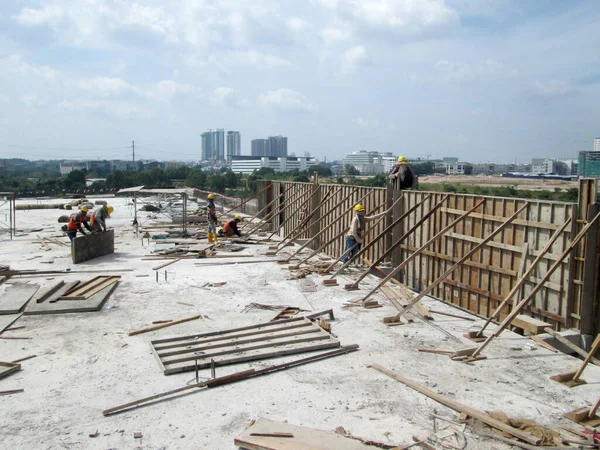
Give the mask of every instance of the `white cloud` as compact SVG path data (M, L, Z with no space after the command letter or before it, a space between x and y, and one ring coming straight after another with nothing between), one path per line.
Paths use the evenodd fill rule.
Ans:
M72 81L67 83L80 90L87 91L95 95L103 96L113 96L125 92L130 92L139 93L139 90L125 81L119 78L97 76L94 78L86 78Z
M47 105L47 101L45 99L40 97L37 94L30 93L23 95L21 98L21 102L28 108L32 109L40 107L45 106Z
M362 45L357 45L347 49L344 53L343 58L342 70L345 74L351 72L355 70L359 64L363 63L367 59L367 55L366 48Z
M148 119L155 116L154 111L139 107L131 103L120 101L100 100L79 99L75 100L64 100L59 104L67 110L79 113L94 112L98 112L121 119L140 118Z
M124 11L121 17L115 17L114 21L117 25L130 26L138 26L144 28L164 37L166 41L171 43L179 40L175 19L167 15L162 8L158 8L143 6L137 3L133 3L130 8Z
M201 88L187 84L178 83L171 80L163 80L154 84L148 89L144 91L145 96L151 99L162 100L168 100L177 95L186 95L201 96Z
M378 127L379 126L379 122L377 120L373 120L365 119L361 117L357 117L359 118L354 119L355 124L360 128L364 130L372 130Z
M64 16L64 9L56 5L47 5L40 9L24 8L19 15L15 16L15 20L16 20L23 25L35 26L36 25L42 25L46 24L53 27L57 26Z
M298 17L292 17L287 20L287 27L293 31L298 32L306 30L312 28L312 26L309 22L302 18Z
M503 64L491 59L478 63L473 63L457 62L441 59L435 63L434 68L440 75L444 81L455 82L470 82L486 80L497 76L514 75L517 73L514 70L510 71L505 70Z
M267 93L260 96L259 101L262 105L269 106L284 110L295 111L311 112L315 110L315 108L312 104L308 103L306 97L298 92L285 88L280 88L280 89L268 91Z
M4 70L8 70L14 73L16 73L22 76L33 76L49 80L54 80L58 78L58 72L51 68L46 66L31 65L23 61L19 55L11 55L0 60L0 71Z
M322 39L325 45L333 45L339 42L343 42L352 39L352 32L346 28L338 26L329 26L322 29L320 33Z
M235 101L235 92L232 88L226 87L215 88L211 96L211 104L218 106L227 106L232 105Z
M544 82L537 80L533 84L533 89L534 93L540 96L545 97L550 97L566 95L575 91L573 87L569 82L558 80L553 80Z
M339 16L371 27L391 29L398 32L409 34L419 33L434 28L458 22L458 14L442 0L318 0L322 6L337 12Z
M263 53L259 52L255 50L250 50L245 52L241 52L233 55L233 59L239 59L239 61L248 65L255 66L260 66L270 68L284 67L290 65L289 61L271 54Z

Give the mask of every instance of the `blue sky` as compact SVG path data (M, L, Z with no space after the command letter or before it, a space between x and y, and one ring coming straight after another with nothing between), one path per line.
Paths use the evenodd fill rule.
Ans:
M576 157L578 150L591 150L593 137L600 136L600 7L598 1L427 0L140 0L18 0L0 2L0 157L61 158L128 158L128 147L135 140L137 158L198 159L200 155L200 133L211 127L242 132L242 153L249 153L251 139L281 134L289 137L289 151L336 159L354 150L377 150L417 157L457 156L467 161L529 162L532 157Z

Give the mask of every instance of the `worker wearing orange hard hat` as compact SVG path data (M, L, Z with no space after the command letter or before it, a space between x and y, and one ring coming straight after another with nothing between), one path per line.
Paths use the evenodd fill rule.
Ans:
M351 223L350 228L346 236L346 243L343 261L345 263L351 259L359 252L364 240L366 234L365 229L365 223L375 219L384 215L391 211L391 209L379 214L368 216L365 215L365 209L362 204L358 204L353 207L355 214Z
M399 180L399 187L401 190L410 189L416 190L418 186L418 178L408 163L407 159L403 156L399 156L397 160L395 168L392 171L389 176L390 181L393 182L397 179Z

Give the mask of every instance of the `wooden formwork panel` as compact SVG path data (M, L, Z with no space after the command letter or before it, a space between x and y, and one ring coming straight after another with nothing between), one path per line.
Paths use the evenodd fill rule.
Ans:
M563 231L509 304L526 297L569 245L586 216L579 211L576 204L568 203L433 192L411 191L395 192L390 189L395 199L405 195L394 209L394 217L387 224L415 206L415 210L367 252L365 257L372 261L380 257L392 244L404 235L405 241L392 253L391 262L399 264L460 215L485 199L484 204L443 236L429 245L421 254L408 264L398 279L417 291L424 289L497 228L527 202L527 207L517 218L431 292L434 297L471 311L483 317L489 317L508 294L556 231L568 220L573 222ZM323 251L336 258L344 252L345 234L354 215L352 207L360 200L369 214L383 212L391 204L387 188L375 188L321 184L318 196L319 202L325 198L316 214L318 226L306 228L300 236L308 239L317 232L326 229L318 239L321 244L331 241ZM578 247L574 255L564 260L533 300L526 313L558 327L571 325L577 327L579 318L583 279L583 245ZM302 220L302 215L310 213L311 197L315 184L309 183L273 182L273 197L284 191L282 213L273 222L274 230L292 215L279 234L288 235ZM383 220L368 223L365 242L370 242L385 231L387 221ZM441 204L432 215L406 238L405 233L421 220L437 203ZM503 319L510 311L508 305L498 319Z

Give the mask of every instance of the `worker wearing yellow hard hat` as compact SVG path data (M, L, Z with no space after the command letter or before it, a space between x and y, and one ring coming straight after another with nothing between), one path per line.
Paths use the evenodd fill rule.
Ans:
M219 236L223 236L230 237L234 235L241 237L241 233L238 228L238 223L242 221L242 217L240 215L236 215L234 219L229 220L219 231Z
M355 214L352 220L349 231L346 236L346 241L343 262L346 263L354 259L360 250L366 234L365 227L366 222L373 220L386 214L391 211L391 209L375 215L370 216L366 216L365 207L361 204L356 204L353 208Z
M396 187L402 190L411 189L416 190L418 186L418 178L408 163L406 156L399 156L397 160L395 168L392 171L389 176L390 182L394 183L398 183Z
M94 232L98 232L107 231L106 220L114 210L113 206L105 205L101 205L92 212L90 216L90 221L92 228Z
M208 234L207 238L209 243L218 244L217 235L217 220L216 207L214 202L215 196L212 192L208 196L207 206L206 208L207 212Z

